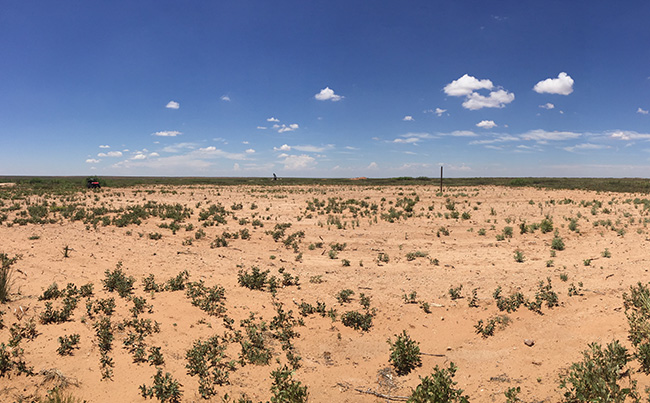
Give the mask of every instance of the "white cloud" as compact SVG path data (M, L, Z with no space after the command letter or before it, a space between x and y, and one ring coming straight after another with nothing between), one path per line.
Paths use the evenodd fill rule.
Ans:
M372 170L377 170L379 167L377 163L375 162L371 162L367 167L367 169Z
M96 159L88 158L90 159L86 159L85 163L95 164L100 162L100 160Z
M438 117L443 116L441 115L447 111L446 109L436 108L435 113L436 113Z
M637 113L646 115L650 113L649 112L648 110L645 110L640 107L637 109Z
M233 166L233 170L236 171L240 171L241 169L239 163L234 163Z
M131 158L134 160L142 160L147 158L146 155L142 154L143 153L138 153Z
M496 137L491 139L477 140L473 141L468 144L473 145L485 145L497 143L502 143L506 142L519 141L520 139L521 138L510 135L500 135Z
M487 97L475 92L468 95L466 101L461 105L465 108L471 110L476 110L484 108L503 108L507 104L511 103L516 98L514 94L501 89L490 93Z
M98 153L98 156L101 157L120 157L124 154L122 152L118 151L111 151L107 153Z
M257 126L257 129L260 130L265 130L268 128L264 126Z
M418 142L422 139L414 137L410 137L408 138L398 138L393 140L393 143L404 144L413 144Z
M248 149L244 151L246 152L244 153L251 154L252 154L256 152L254 149Z
M486 129L490 129L496 127L497 125L494 121L490 120L484 120L476 124L476 126L482 128Z
M249 144L249 141L242 141L242 144L246 144L245 145Z
M153 152L149 154L149 157L158 157L160 156L157 152Z
M276 128L279 134L280 133L281 133L293 131L297 130L299 127L299 125L294 123L289 125L288 126L284 124L280 125L274 125L274 128Z
M163 152L172 153L177 153L181 151L182 150L190 149L194 149L198 146L196 143L184 142L182 143L178 143L170 145L167 146L162 149Z
M448 135L454 137L475 137L478 135L477 134L471 131L463 130L457 130L459 131L454 131L448 134L441 134L444 135Z
M414 121L414 118L412 116L408 115L406 116L401 120L406 121Z
M539 105L539 108L548 109L546 110L554 109L555 107L555 105L551 103L547 103L543 105Z
M531 140L540 142L551 141L559 141L573 139L581 137L583 134L579 133L564 131L553 131L551 132L540 129L532 130L528 132L521 135L521 140Z
M606 149L611 148L608 146L589 143L584 143L582 144L578 144L574 146L566 147L563 148L565 151L572 152L584 150L591 150Z
M272 117L265 119L269 122L280 122L280 120L276 118Z
M108 145L100 145L99 148L106 149L110 148L110 146Z
M319 93L314 96L316 100L325 101L330 100L334 102L339 101L345 97L335 94L333 90L328 87L324 88Z
M301 170L313 168L316 164L316 160L312 157L304 154L302 155L290 155L286 156L282 162L286 170Z
M228 95L224 95L219 98L223 101L230 102L231 100L229 96Z
M570 95L573 91L573 87L574 81L566 72L562 72L558 74L558 78L550 78L543 80L539 82L534 86L533 90L538 93L544 93L564 95Z
M283 144L280 148L274 147L274 151L289 151L291 150L291 146L287 145L288 144Z
M278 158L285 158L289 156L289 155L285 153L282 153L278 155Z
M178 109L180 108L180 104L178 102L174 101L170 101L166 106L166 108L171 109Z
M299 151L304 152L311 152L320 153L334 148L334 145L330 144L324 146L305 145L301 145L293 146L292 148Z
M466 74L457 80L455 80L445 86L443 90L447 95L454 96L468 96L476 90L485 89L490 90L494 87L492 82L487 79L480 80Z
M626 131L619 130L608 133L609 137L613 139L629 141L630 140L650 140L650 134L643 133L639 133L634 131Z
M175 137L182 134L181 132L177 131L161 131L151 134L155 136L166 137Z

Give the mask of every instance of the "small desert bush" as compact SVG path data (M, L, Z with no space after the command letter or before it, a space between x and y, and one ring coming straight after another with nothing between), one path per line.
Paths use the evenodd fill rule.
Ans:
M636 383L632 380L626 388L621 383L623 378L621 374L630 370L626 367L631 358L626 349L614 340L603 349L598 343L589 344L589 348L583 352L583 361L572 364L568 371L560 377L560 389L565 389L564 402L624 402L629 396L634 401L638 401L638 396L636 392Z
M462 394L464 390L456 388L457 382L452 381L458 368L451 362L449 368L440 368L436 365L432 374L423 378L420 378L421 382L415 389L410 397L407 401L409 403L428 403L432 402L465 403L469 403L469 397Z
M417 342L411 339L404 329L403 333L396 336L395 343L389 339L387 341L390 347L390 355L389 360L395 369L398 375L406 375L414 369L422 365L419 346Z

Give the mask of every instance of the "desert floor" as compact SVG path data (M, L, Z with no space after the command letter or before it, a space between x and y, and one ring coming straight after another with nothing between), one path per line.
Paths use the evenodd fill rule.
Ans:
M158 186L90 191L64 196L30 196L23 200L3 200L4 222L0 225L1 253L21 256L14 264L14 281L9 301L2 305L4 328L0 330L0 342L9 343L12 325L26 326L33 320L38 336L20 341L26 364L34 368L35 377L10 372L0 379L0 399L29 401L65 380L73 383L64 392L91 402L144 401L139 385L152 386L156 367L146 362L136 362L124 344L131 328L118 325L132 318L133 297L143 297L151 308L137 317L158 322L160 331L143 337L146 350L159 346L165 361L161 368L182 384L183 401L201 401L198 377L188 375L186 353L196 341L245 331L239 323L253 312L270 325L279 303L297 322L291 352L301 357L292 378L308 388L309 401L352 402L387 401L366 392L408 397L423 377L453 362L458 368L454 381L474 402L504 402L506 389L520 386L519 398L525 402L560 401L559 376L580 358L590 342L606 344L616 339L631 350L622 295L639 282L648 283L648 211L642 195L497 187L446 188L442 195L437 187L277 186L262 187ZM235 364L224 385L217 385L211 401L220 401L226 392L235 399L244 393L255 402L271 398L272 371L289 362L281 343L270 329L262 333L273 358L268 365ZM193 304L185 291L145 291L143 279L151 274L160 285L186 270L191 282L203 281L206 287L221 286L225 291L225 312L213 316ZM60 323L42 324L47 301L60 310L64 299L38 300L53 282L61 289L93 283L93 296L80 299L70 318ZM107 355L113 360L112 379L103 379L97 335L93 327L105 314L88 312L86 303L114 297L116 309L110 317L114 339ZM506 297L518 291L531 300L549 278L560 305L535 312L523 306L511 313L499 311L492 294L499 286ZM168 226L174 220L156 215L122 227L114 224L128 206L150 206L181 204L192 215L177 222L180 228L174 233ZM389 361L391 341L404 331L420 346L422 365L404 375L397 375ZM254 266L281 281L285 272L299 283L280 286L274 296L268 289L254 290L239 285L238 273L250 272ZM117 267L136 280L131 295L125 298L106 290L102 280ZM341 323L341 316L349 311L374 313L369 331L356 330ZM499 315L508 315L508 326L497 326L492 336L478 334L475 326ZM300 302L316 306L318 300L337 312L335 319L315 313L301 315ZM47 224L20 223L29 217L28 206L48 205ZM80 342L70 355L58 355L59 336L80 334ZM232 340L226 347L224 361L240 359L241 343ZM633 362L631 374L642 391L650 382ZM340 303L335 296L344 288L354 291L350 303ZM222 207L223 224L208 214L212 204ZM554 229L546 234L534 226L548 217ZM565 250L551 250L554 233L564 241ZM59 376L46 382L42 371L57 369ZM361 294L371 299L368 311L361 304ZM451 299L450 290L459 288L461 298ZM223 317L235 320L228 330ZM242 230L248 230L249 239L241 239ZM277 224L289 224L282 234ZM518 250L524 262L514 260ZM529 231L520 233L522 222ZM421 305L428 302L430 314Z

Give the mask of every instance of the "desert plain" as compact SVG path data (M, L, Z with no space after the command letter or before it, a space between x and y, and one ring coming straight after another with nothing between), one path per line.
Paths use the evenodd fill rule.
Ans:
M273 371L286 367L292 382L301 382L311 402L370 402L405 401L426 376L453 363L457 370L452 382L473 402L505 402L508 389L520 388L517 398L524 402L558 402L563 397L560 379L594 341L603 346L616 340L633 353L623 296L636 283L648 284L649 202L643 194L496 186L445 187L441 193L436 185L373 186L356 183L346 186L288 186L276 183L265 186L136 186L53 194L21 194L11 187L2 188L0 251L11 259L12 281L8 301L0 305L3 322L0 340L15 362L22 360L34 375L11 369L0 376L1 401L37 401L57 386L63 395L91 402L145 402L142 391L153 386L158 368L178 383L184 402L221 401L226 394L235 401L244 395L256 402L272 399ZM218 357L205 379L201 397L199 376L190 372L189 349L216 339ZM420 364L400 374L391 358L391 349L399 335L405 335L419 347ZM635 360L618 382L625 387L635 380L640 394L650 382ZM267 363L248 361L242 349L254 334ZM499 309L495 292L500 287L501 299L520 293L527 302L510 311ZM131 285L122 296L111 288L109 278L118 276ZM59 355L62 336L78 335L78 344ZM112 335L110 346L102 345L98 328L103 319ZM154 330L138 332L134 320L145 320ZM557 297L553 303L535 298L551 291ZM63 317L59 316L70 296L77 300ZM195 296L213 295L208 309ZM14 347L8 346L22 328L25 334ZM101 308L113 298L115 310Z

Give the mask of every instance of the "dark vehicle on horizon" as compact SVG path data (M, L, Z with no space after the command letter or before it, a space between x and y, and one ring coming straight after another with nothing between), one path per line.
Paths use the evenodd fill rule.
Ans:
M95 177L89 177L87 178L86 179L86 184L87 188L101 188L99 178Z

